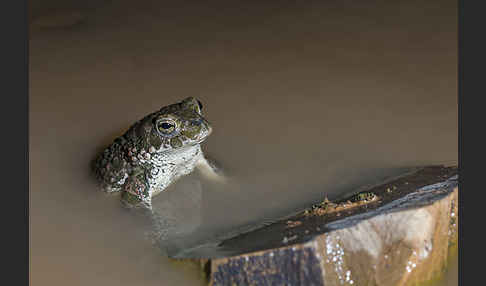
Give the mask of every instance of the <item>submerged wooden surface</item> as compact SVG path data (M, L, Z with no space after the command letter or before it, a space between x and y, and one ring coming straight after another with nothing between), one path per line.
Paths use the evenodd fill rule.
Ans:
M445 266L450 248L455 245L457 238L457 168L453 167L432 166L424 168L415 173L370 189L358 196L334 202L327 201L291 218L280 221L266 227L223 241L218 247L232 254L227 257L197 257L197 250L191 255L205 267L210 285L418 285L437 278Z

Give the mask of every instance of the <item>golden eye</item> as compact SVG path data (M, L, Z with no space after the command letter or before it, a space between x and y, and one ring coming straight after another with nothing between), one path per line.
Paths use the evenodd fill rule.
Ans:
M176 128L175 122L169 119L165 119L157 121L157 129L160 133L165 134L169 134L173 132Z

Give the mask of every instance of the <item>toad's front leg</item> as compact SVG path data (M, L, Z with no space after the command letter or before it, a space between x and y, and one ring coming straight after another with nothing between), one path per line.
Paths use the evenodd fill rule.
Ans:
M124 205L129 208L147 208L151 210L152 206L151 201L151 196L150 185L148 182L146 172L141 171L130 176L126 179L125 183L122 188L121 200Z
M218 163L212 159L204 157L205 156L200 156L200 157L197 162L196 167L205 177L217 182L222 183L226 183L227 179Z

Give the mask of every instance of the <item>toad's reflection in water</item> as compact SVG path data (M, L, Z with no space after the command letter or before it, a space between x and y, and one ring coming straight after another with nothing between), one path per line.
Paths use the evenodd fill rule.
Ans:
M179 237L187 235L196 230L202 223L202 196L203 190L202 183L198 180L197 176L189 175L188 177L178 182L173 186L153 199L152 212L151 216L152 228L150 235L156 244L161 248L167 247L171 240L175 240Z

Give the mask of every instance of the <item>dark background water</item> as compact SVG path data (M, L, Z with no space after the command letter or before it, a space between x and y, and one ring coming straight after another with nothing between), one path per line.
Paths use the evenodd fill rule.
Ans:
M457 5L456 1L263 1L173 1L77 1L31 0L30 72L30 226L31 280L33 285L61 284L82 285L90 284L125 285L142 282L146 285L196 285L202 282L195 268L174 264L148 242L139 223L120 209L116 198L105 196L98 191L87 166L98 150L147 113L188 96L197 96L204 104L207 117L215 131L204 144L205 151L220 162L235 179L227 190L205 190L201 222L207 234L264 219L271 219L303 207L324 197L342 195L364 184L372 184L412 166L431 164L457 164ZM176 193L180 183L167 190Z

